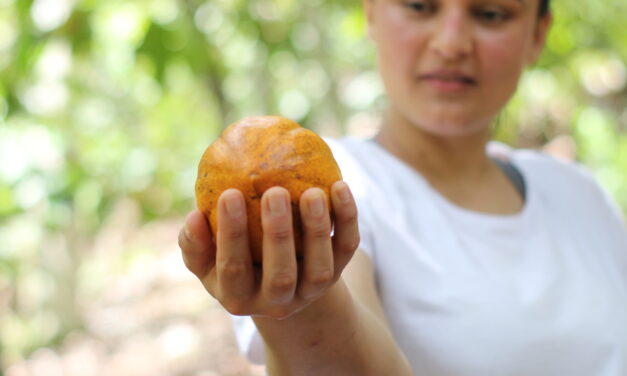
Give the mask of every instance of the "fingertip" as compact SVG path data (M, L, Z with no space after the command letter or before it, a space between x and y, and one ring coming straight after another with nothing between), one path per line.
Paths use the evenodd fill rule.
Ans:
M300 199L303 200L303 199L308 200L315 199L322 196L323 198L325 195L325 193L321 188L317 187L310 187L303 192Z
M327 210L327 200L325 192L321 189L316 187L308 188L301 196L299 206L301 213L302 217L300 218L306 219L307 217L314 218L318 218L322 216Z
M220 198L221 199L223 199L230 196L234 196L238 198L242 198L243 197L242 193L239 189L233 188L228 188L221 193Z
M339 203L344 205L349 203L354 200L350 188L346 182L340 180L336 182L332 185L332 195L335 201Z
M219 208L219 216L227 215L229 219L235 219L242 218L246 212L246 206L243 195L239 190L233 188L229 188L223 192L220 196L218 204Z
M185 222L184 230L185 234L189 240L194 241L211 241L211 232L209 224L207 218L199 209L195 209L187 214Z
M275 196L286 197L286 195L289 199L290 194L288 190L286 188L279 186L273 186L265 191L262 196L268 196L266 197Z
M204 215L200 210L196 208L189 212L186 216L185 222L187 223L191 223L195 222L199 220L199 217L204 217Z
M266 216L283 218L291 213L290 207L291 203L291 198L288 190L279 186L275 186L266 190L263 195L261 200L262 210L262 222Z

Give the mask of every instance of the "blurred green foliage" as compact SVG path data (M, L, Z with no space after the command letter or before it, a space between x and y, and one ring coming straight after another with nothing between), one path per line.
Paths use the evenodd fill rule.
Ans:
M0 0L0 334L0 361L13 362L39 347L58 344L67 333L83 326L78 299L85 276L80 272L96 233L119 201L130 199L138 203L144 221L181 215L192 206L196 165L205 147L215 138L223 126L246 115L281 114L329 136L367 133L385 101L376 70L373 48L366 38L360 2L272 0ZM627 4L624 0L554 1L555 22L542 61L525 74L518 93L500 118L495 137L516 146L540 147L554 140L575 140L577 159L589 167L622 206L627 210L627 34L624 27Z

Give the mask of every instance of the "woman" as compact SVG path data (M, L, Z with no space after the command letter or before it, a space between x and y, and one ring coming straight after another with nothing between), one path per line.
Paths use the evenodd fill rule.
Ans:
M369 34L377 48L379 68L390 102L379 133L373 141L342 140L329 142L354 195L342 181L332 187L335 230L331 238L321 190L309 189L301 198L305 243L303 265L296 267L287 192L275 186L263 196L264 255L262 279L256 279L247 246L245 208L239 191L227 190L220 198L217 245L212 244L207 222L197 210L190 213L179 239L186 265L231 314L249 317L241 320L238 334L252 358L259 357L261 337L266 364L270 375L584 375L615 376L627 374L627 233L617 207L584 171L530 151L514 151L489 142L491 123L513 94L523 69L539 58L551 20L546 0L364 0Z

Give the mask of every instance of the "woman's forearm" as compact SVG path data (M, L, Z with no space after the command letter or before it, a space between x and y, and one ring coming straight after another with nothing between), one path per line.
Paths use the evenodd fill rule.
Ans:
M266 345L266 359L269 375L274 376L326 375L349 376L412 375L407 361L384 324L369 310L351 297L350 293L341 278L325 295L299 312L283 320L278 320L263 318L253 318Z

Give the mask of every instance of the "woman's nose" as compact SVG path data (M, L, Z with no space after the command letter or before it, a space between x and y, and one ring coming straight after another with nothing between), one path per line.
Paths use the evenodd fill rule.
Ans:
M445 11L443 10L436 22L432 36L431 45L432 50L446 60L458 60L467 56L472 52L473 46L472 26L466 15L460 10L455 10Z

